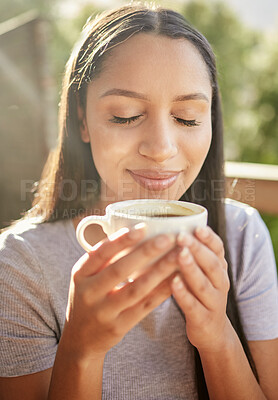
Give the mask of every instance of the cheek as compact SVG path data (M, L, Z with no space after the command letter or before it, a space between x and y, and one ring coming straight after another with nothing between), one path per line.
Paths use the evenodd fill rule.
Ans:
M211 124L208 125L208 126L202 133L200 141L200 151L203 155L204 159L205 159L210 147L212 138L212 133Z
M183 147L186 157L191 165L197 167L202 165L205 160L207 154L209 150L211 143L211 136L212 134L211 129L211 125L207 123L207 126L204 126L200 129L199 127L198 131L192 131L190 135L186 137L186 138L183 142Z
M114 175L117 171L117 167L123 158L127 156L131 151L132 144L131 146L130 140L121 133L117 132L118 131L113 132L103 126L99 125L100 126L95 126L94 130L90 132L90 136L91 148L94 161L96 167L101 177L104 174Z

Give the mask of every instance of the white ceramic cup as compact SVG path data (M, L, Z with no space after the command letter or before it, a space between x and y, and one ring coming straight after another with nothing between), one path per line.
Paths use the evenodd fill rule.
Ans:
M145 239L163 233L182 233L192 232L198 227L204 227L207 223L207 210L202 206L192 203L180 201L169 200L143 199L131 200L113 203L106 207L106 214L102 216L91 215L86 217L81 220L77 227L76 233L77 239L81 246L87 251L91 251L93 248L86 240L84 236L85 229L92 224L97 224L102 226L104 232L109 236L120 229L125 227L130 228L141 222L146 223L146 232ZM164 217L168 214L176 216Z

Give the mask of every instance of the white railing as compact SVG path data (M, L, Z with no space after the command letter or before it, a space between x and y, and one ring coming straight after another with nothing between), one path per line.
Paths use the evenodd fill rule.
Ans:
M226 196L251 205L256 208L261 212L271 214L278 215L278 165L271 165L251 163L231 162L225 162L225 174L227 179L226 188Z

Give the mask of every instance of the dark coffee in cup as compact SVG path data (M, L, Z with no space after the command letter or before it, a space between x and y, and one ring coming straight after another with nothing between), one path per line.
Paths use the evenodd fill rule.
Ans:
M174 217L178 217L190 215L194 215L192 214L169 214L165 213L167 214L159 214L151 215L147 215L145 216L149 216L153 218L163 218Z
M172 203L168 202L160 202L162 203L152 202L151 200L147 203L139 203L135 205L125 207L125 208L117 211L123 214L127 214L130 216L134 215L134 216L157 218L168 218L189 216L194 215L199 213L201 211L195 211L179 204Z

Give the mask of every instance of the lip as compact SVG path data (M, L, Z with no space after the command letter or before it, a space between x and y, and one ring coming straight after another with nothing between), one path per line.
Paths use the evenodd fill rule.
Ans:
M134 180L143 187L149 190L159 191L167 189L175 183L181 171L153 170L142 169L138 170L127 170Z

